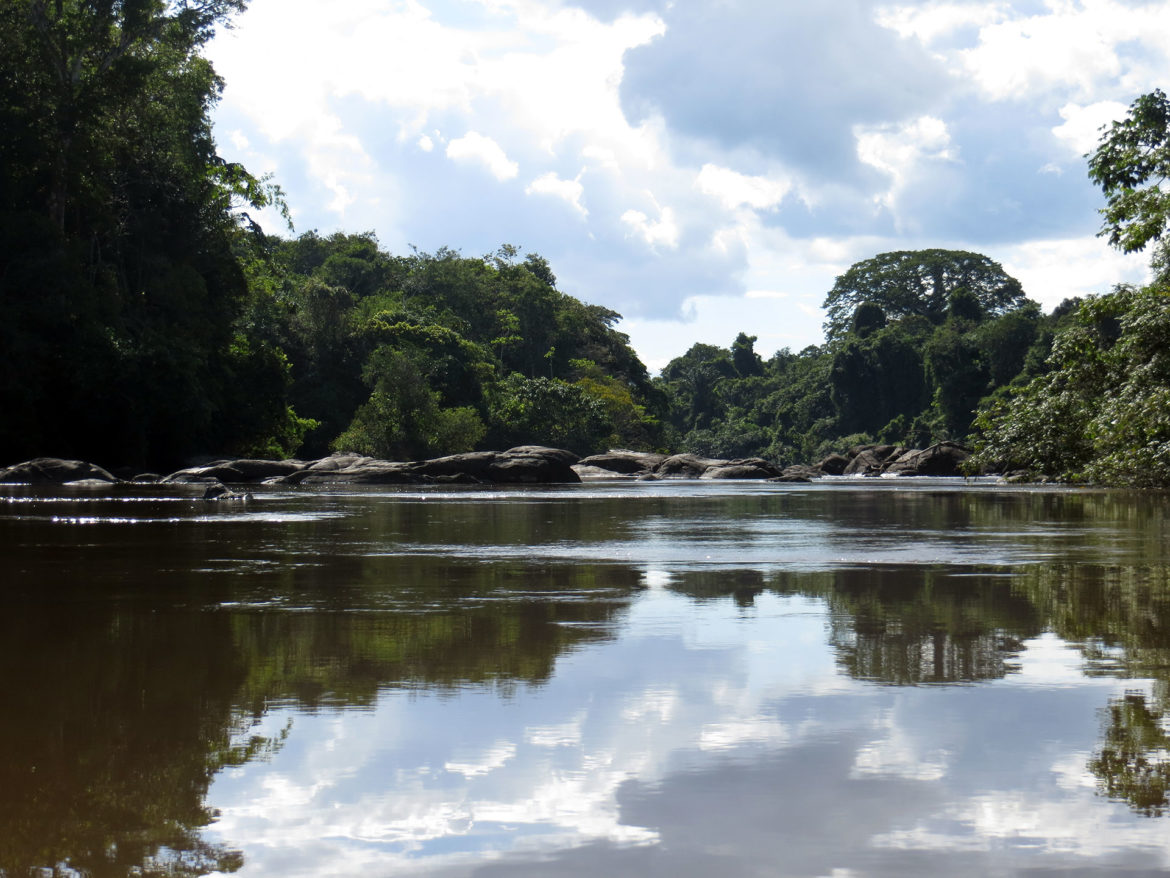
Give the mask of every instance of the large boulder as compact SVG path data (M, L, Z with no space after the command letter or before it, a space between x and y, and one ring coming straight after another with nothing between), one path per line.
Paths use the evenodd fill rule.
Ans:
M872 449L865 449L856 454L843 471L843 475L867 475L878 474L881 470L882 462Z
M722 479L768 479L780 475L780 471L770 463L760 458L750 458L727 461L710 466L701 474L700 478L705 480Z
M511 448L502 453L506 455L538 457L559 462L571 466L579 462L579 457L572 452L565 449L535 445L525 445Z
M731 460L705 458L690 453L671 455L662 460L649 475L659 478L685 478L711 480L720 479L767 479L777 476L780 472L774 465L760 458L735 459Z
M903 476L962 476L961 466L971 454L969 449L955 442L943 441L924 449L907 451L886 466L884 473Z
M601 454L593 455L580 459L575 467L579 475L594 477L636 476L651 473L666 459L666 455L645 452L625 451L611 451Z
M418 475L435 477L442 476L469 475L478 478L487 478L491 468L501 453L488 451L486 452L470 452L444 456L437 458L413 462L405 465L410 472Z
M825 474L821 466L797 465L786 466L778 475L770 477L769 481L796 483L806 483Z
M185 468L169 474L159 481L164 484L193 484L205 482L244 482L243 473L231 466L229 461L224 460L203 465Z
M336 452L328 457L309 462L302 468L287 475L266 480L274 484L327 484L335 482L360 482L363 472L367 472L372 476L376 473L382 474L385 478L387 473L399 473L404 464L378 460L352 452ZM392 475L387 478L403 481L398 475Z
M410 472L408 463L388 461L364 457L358 458L342 466L327 465L318 469L311 466L282 478L280 482L286 484L320 485L329 484L417 484L428 480L423 474Z
M725 460L704 458L690 453L683 453L670 456L664 459L654 470L654 474L662 478L699 478L709 467L725 465L729 462Z
M833 453L821 460L815 467L818 470L817 475L842 475L850 462L849 458L841 454Z
M545 449L535 450L530 447L523 449L513 449L498 455L489 468L487 479L493 482L508 483L580 483L580 478L567 458L561 455L547 453L555 449ZM570 454L574 463L577 458Z
M340 471L375 459L353 452L335 452L328 457L310 462L306 468L299 472L312 472L316 473Z
M0 469L0 483L43 484L66 484L76 482L86 482L90 484L102 483L111 484L116 483L120 480L103 468L88 462L47 457L40 457Z
M228 466L240 473L243 481L251 483L260 482L268 479L285 477L303 469L308 465L303 461L297 460L238 459L230 462Z
M280 480L286 484L392 484L497 482L502 483L575 483L581 480L572 468L579 458L570 451L539 446L521 446L502 452L469 452L420 461L406 462L385 461L354 454L338 454L312 463Z
M307 463L297 460L234 459L236 460L219 460L203 465L185 468L163 477L160 481L169 484L198 483L212 479L224 483L258 483L266 480L283 478L306 469Z
M888 464L907 451L903 447L890 444L870 444L850 448L850 459L841 472L845 475L879 475Z

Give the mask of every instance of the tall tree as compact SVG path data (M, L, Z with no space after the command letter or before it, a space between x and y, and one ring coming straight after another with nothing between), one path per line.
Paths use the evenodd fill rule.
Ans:
M939 324L945 318L952 294L959 290L965 290L972 294L984 311L990 314L1004 313L1024 302L1024 293L1019 281L1007 274L1000 265L981 253L936 249L888 252L854 264L842 275L837 278L824 303L828 318L824 325L827 339L833 342L848 331L856 309L865 302L881 307L890 322L910 315L919 315Z
M0 428L0 456L53 453L162 466L198 451L245 451L269 448L273 436L296 420L282 401L288 368L279 349L245 335L239 322L253 295L245 263L253 262L241 210L280 203L279 190L218 156L211 132L210 111L223 85L200 51L215 29L244 7L244 0L123 0L119 2L13 0L0 9L0 307L7 318L0 335L0 406L7 414Z
M1159 88L1134 100L1125 119L1114 122L1102 132L1097 149L1089 155L1089 178L1103 189L1107 203L1100 211L1104 218L1101 236L1107 236L1110 244L1127 253L1141 251L1150 243L1158 244L1151 261L1161 280L1170 280L1170 253L1161 239L1170 221L1170 192L1165 185L1170 176L1170 100Z

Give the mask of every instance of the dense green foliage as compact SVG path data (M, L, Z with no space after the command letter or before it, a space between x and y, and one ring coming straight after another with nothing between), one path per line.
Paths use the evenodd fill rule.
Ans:
M160 464L204 448L262 452L286 439L295 446L298 423L283 403L287 366L282 352L245 332L242 322L255 294L246 277L250 243L237 208L278 203L280 192L216 155L208 112L222 84L199 51L217 25L243 6L241 0L172 4L149 0L131 3L41 2L14 0L0 8L0 248L0 411L0 457L14 459L45 453Z
M1023 298L1019 283L985 257L969 253L929 250L883 255L856 265L841 277L826 301L826 309L844 314L844 288L855 288L860 277L874 278L885 265L887 280L864 287L874 296L858 301L825 346L808 348L796 355L785 349L764 363L753 351L755 338L741 333L729 350L699 343L664 369L660 380L672 403L670 420L683 450L723 457L759 455L788 462L812 460L832 450L871 441L921 446L934 440L966 438L978 402L1043 362L1057 317L1044 318L1037 305ZM963 271L970 281L977 269L985 273L984 296L950 282ZM934 298L948 289L940 310ZM896 287L907 278L918 278L910 286ZM935 271L939 286L925 280Z
M1150 243L1158 244L1152 258L1152 264L1161 281L1170 280L1170 254L1161 238L1170 220L1170 193L1164 185L1170 174L1170 100L1159 88L1135 100L1125 120L1115 121L1103 131L1098 147L1089 157L1089 175L1091 180L1102 188L1108 204L1101 210L1104 220L1102 233L1112 245L1127 253L1141 251Z
M1170 295L1157 288L1120 287L1111 294L1086 300L1080 306L1074 322L1056 337L1047 371L1007 400L994 400L980 412L978 424L985 432L978 458L991 469L1021 469L1055 478L1144 486L1170 485Z
M430 457L482 447L503 448L523 444L548 444L585 454L614 445L645 449L661 446L660 398L625 336L614 329L618 314L560 293L548 262L532 254L521 260L509 245L486 258L466 258L451 250L394 257L381 250L372 234L320 236L311 232L292 240L272 242L272 265L281 282L264 330L287 350L293 366L290 399L296 410L320 424L307 437L303 453L316 456L335 448L394 459Z
M1162 237L1170 220L1170 197L1162 187L1170 166L1170 102L1159 89L1134 101L1126 118L1104 129L1097 149L1089 158L1089 175L1107 197L1103 234L1118 248L1129 253L1158 242L1151 261L1156 280L1148 287L1119 286L1112 293L1084 300L1055 341L1044 371L1009 397L991 400L981 408L976 423L981 433L978 464L992 469L1019 468L1031 476L1145 487L1170 487L1170 279L1170 264Z
M1170 206L1163 182L1170 168L1170 102L1160 90L1135 100L1127 117L1104 131L1088 172L1106 195L1104 235L1126 252L1157 244L1152 261L1161 286L1117 292L1044 315L1000 265L980 253L934 249L881 253L849 267L826 294L826 344L761 358L754 337L741 332L727 348L698 343L652 380L616 325L620 315L563 294L547 261L509 246L480 259L451 250L395 256L383 251L372 233L267 237L246 211L284 205L279 188L218 156L208 116L223 86L200 50L247 0L90 2L15 0L0 9L0 342L0 460L50 454L161 468L201 455L316 456L340 449L391 458L421 458L474 449L548 443L584 454L615 446L797 462L868 440L920 446L937 439L978 439L984 466L1016 466L1047 476L1149 485L1170 484L1170 437L1164 416L1168 391L1165 232Z
M1004 272L1001 266L982 254L959 251L928 249L884 253L855 264L837 278L824 303L827 314L825 326L826 338L832 343L847 330L858 307L867 301L881 308L890 320L918 314L937 324L949 314L951 295L961 290L972 295L983 313L996 315L1021 305L1025 298L1020 283Z
M162 468L204 453L275 456L342 448L393 457L426 456L496 443L549 442L588 452L612 443L649 448L662 442L655 411L662 407L645 370L614 325L620 315L559 293L547 262L506 248L486 259L466 259L451 251L394 258L380 251L372 235L303 236L292 242L264 237L245 211L283 204L280 190L217 155L209 115L223 85L199 50L245 0L103 2L16 0L0 7L0 310L0 459L15 460L46 454Z

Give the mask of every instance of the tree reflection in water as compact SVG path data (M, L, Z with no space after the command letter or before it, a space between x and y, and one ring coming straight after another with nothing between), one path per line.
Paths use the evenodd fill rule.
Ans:
M231 646L226 618L207 613L195 621L183 615L101 612L85 605L70 608L44 603L6 614L0 626L0 662L9 685L3 697L6 720L0 724L0 790L0 859L4 875L119 876L191 876L240 868L241 852L204 841L199 832L216 817L203 804L212 778L222 767L252 760L279 747L279 741L249 738L250 719L233 711L232 698L244 675Z
M21 611L0 613L0 667L4 668L0 744L0 876L195 876L241 869L245 855L229 846L208 843L201 834L218 816L204 805L212 779L224 768L270 758L282 747L292 725L268 738L253 733L272 705L291 704L304 711L372 706L384 687L452 691L469 686L490 687L504 697L519 684L539 685L550 677L557 657L585 643L611 636L611 624L639 587L640 575L630 568L596 565L534 570L501 566L474 571L467 564L415 570L418 582L438 583L445 595L439 600L433 586L399 602L395 611L346 612L324 607L312 613L264 611L266 595L254 593L255 606L225 606L207 598L217 590L195 572L162 588L155 579L122 585L112 607L85 582L9 589L4 596ZM299 588L302 601L329 605L333 590ZM289 582L276 582L273 594L290 594Z
M1048 630L1082 650L1086 675L1153 679L1155 697L1133 690L1103 709L1102 741L1088 765L1103 796L1128 803L1136 813L1156 818L1170 814L1170 578L1162 565L1105 565L1053 563L1016 571L987 571L983 576L949 569L916 567L843 570L825 573L765 573L758 571L699 571L679 577L674 588L700 601L730 595L744 608L762 591L822 597L829 608L829 637L843 670L855 679L895 685L958 684L999 679L1012 672L1024 641Z
M622 621L646 585L642 548L682 544L734 521L726 553L708 566L660 560L667 588L694 601L732 601L746 615L763 592L810 598L824 609L824 634L842 675L884 687L990 684L1013 676L1026 641L1050 633L1081 650L1084 674L1155 681L1153 692L1163 693L1170 675L1170 598L1165 513L1155 499L1072 494L1005 495L845 492L701 495L689 505L669 496L554 503L397 503L348 497L355 513L346 518L250 526L158 523L90 529L84 541L63 525L0 524L5 551L0 634L0 874L196 876L242 868L241 851L207 842L203 831L217 816L205 804L211 781L223 768L271 757L290 731L255 737L256 722L278 704L299 713L373 707L390 687L448 694L475 687L507 699L520 686L542 686L555 678L561 658L583 646L621 637ZM1132 693L1105 708L1101 742L1088 765L1105 796L1129 802L1138 815L1166 816L1170 753L1164 718L1170 698ZM837 528L809 539L842 541L850 558L923 534L946 553L954 534L984 547L983 555L950 555L951 562L836 563L813 570L790 544L800 529L768 529L777 522L826 518ZM750 570L739 555L747 545L765 559L775 543L775 561ZM539 555L541 546L579 549L571 562ZM1003 556L1044 559L1037 563L1005 564ZM287 500L316 508L328 497Z
M1153 704L1148 703L1145 693L1134 691L1112 701L1104 711L1103 738L1101 749L1089 762L1089 768L1098 779L1100 792L1110 798L1127 802L1135 812L1148 816L1157 817L1166 815L1170 809L1167 798L1170 787L1170 737L1167 733L1167 716L1163 699L1155 699Z

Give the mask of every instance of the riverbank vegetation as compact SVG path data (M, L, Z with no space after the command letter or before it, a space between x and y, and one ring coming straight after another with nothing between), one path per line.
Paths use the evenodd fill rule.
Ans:
M742 332L726 347L697 343L652 378L617 327L621 315L563 293L547 260L507 245L481 258L449 250L390 255L372 232L270 236L251 221L255 210L286 207L280 187L217 154L209 114L223 86L200 49L246 2L95 4L22 0L0 8L0 233L0 411L0 460L18 460L45 454L165 468L208 454L273 457L347 450L398 460L525 444L550 444L584 454L614 447L806 463L850 446L874 442L919 447L947 438L975 445L978 466L1050 477L1150 485L1170 484L1167 250L1163 240L1170 200L1159 184L1170 164L1170 110L1161 91L1144 96L1103 135L1088 170L1106 196L1104 235L1123 250L1154 249L1155 283L1043 311L1001 266L982 254L938 249L882 253L851 266L826 294L825 344L761 357L754 337Z

